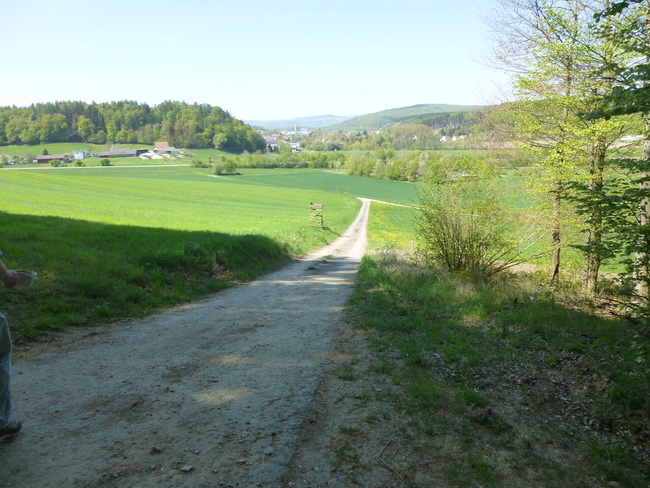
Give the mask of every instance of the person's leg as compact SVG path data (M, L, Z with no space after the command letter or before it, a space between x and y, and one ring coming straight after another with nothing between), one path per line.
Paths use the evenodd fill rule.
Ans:
M5 316L0 313L0 430L4 429L10 423L11 417L11 400L10 385L11 363L11 352L12 346L9 325Z

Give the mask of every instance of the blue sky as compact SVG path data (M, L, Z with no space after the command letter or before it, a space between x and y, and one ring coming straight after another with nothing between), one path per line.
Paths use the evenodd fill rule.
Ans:
M100 102L129 99L154 105L168 99L218 105L240 119L276 119L325 114L356 115L422 103L445 103L471 105L494 104L501 75L479 63L487 48L481 18L489 13L497 0L465 0L461 2L434 0L335 0L318 2L307 0L264 1L256 0L112 0L0 0L0 18L4 19L0 31L0 106L25 106L32 103L63 100L79 100Z

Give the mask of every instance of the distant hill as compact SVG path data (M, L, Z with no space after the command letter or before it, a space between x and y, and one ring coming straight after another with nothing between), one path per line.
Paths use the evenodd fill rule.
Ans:
M245 122L252 126L267 129L293 129L294 127L298 129L315 129L327 127L331 125L340 123L351 118L350 116L322 115L321 116L299 117L299 118L280 120L248 120Z
M410 122L415 123L421 122L441 114L450 114L462 112L466 112L481 108L480 106L472 106L441 104L420 104L406 107L391 109L352 118L332 125L328 128L342 130L374 130L400 123Z

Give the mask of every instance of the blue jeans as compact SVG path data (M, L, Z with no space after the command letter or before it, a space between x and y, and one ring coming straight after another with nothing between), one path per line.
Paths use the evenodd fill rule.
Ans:
M11 363L11 357L12 345L9 327L6 317L0 313L0 430L9 424L11 417L11 402L10 385Z

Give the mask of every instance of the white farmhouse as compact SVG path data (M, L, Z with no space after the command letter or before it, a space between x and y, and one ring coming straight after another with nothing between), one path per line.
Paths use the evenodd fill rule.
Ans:
M73 154L73 159L75 160L79 160L89 158L92 156L91 153L90 153L86 151L75 151Z

